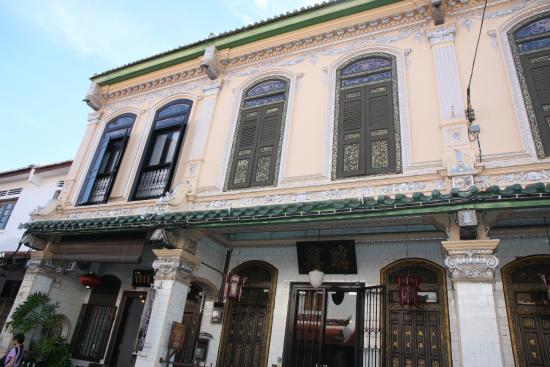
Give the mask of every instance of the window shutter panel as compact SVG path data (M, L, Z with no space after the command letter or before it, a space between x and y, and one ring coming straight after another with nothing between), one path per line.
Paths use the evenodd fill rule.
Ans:
M81 190L80 197L77 203L79 205L87 203L89 199L102 161L106 150L109 144L110 140L109 136L105 136L100 142L98 148L94 157L89 171L87 177Z
M251 180L252 186L262 186L274 184L275 172L277 161L278 145L279 145L284 103L279 103L266 106L261 109L260 131L258 133L259 138L256 147Z
M111 178L108 185L106 189L105 199L105 203L107 201L110 196L111 191L118 173L119 168L129 139L129 131L123 138L123 139L120 150L120 154L119 154L116 162L115 163L114 168L111 174Z
M365 96L365 87L347 89L340 92L340 114L338 130L338 150L337 177L341 178L355 176L364 174L366 165L365 160Z
M521 59L527 82L531 101L536 116L539 133L543 146L544 156L550 156L550 50L546 50L539 52L521 56Z
M393 100L392 81L365 86L367 119L366 124L366 173L371 174L394 173L396 169L396 151L395 128L393 116L394 109Z
M78 317L74 332L72 337L71 348L73 351L77 350L78 346L80 337L80 334L84 325L84 320L87 312L88 304L83 304Z
M255 153L258 134L261 120L262 107L243 111L234 152L233 165L229 179L228 188L244 188L250 186L251 174L253 167Z

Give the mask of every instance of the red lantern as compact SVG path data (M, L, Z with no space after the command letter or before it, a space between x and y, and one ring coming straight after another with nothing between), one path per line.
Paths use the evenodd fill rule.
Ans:
M404 277L398 277L397 282L399 286L400 296L400 304L403 305L407 304L408 305L418 305L418 290L422 280L418 277L410 276L406 276Z
M546 273L544 274L540 274L541 277L545 285L547 292L549 301L550 299L550 273Z
M240 300L242 293L242 289L247 279L246 277L243 277L237 274L230 274L226 276L224 291L224 297L227 299L235 299Z
M82 274L80 277L80 284L84 286L89 289L90 288L95 288L100 286L102 282L100 277L97 275L93 273L89 273L87 274Z

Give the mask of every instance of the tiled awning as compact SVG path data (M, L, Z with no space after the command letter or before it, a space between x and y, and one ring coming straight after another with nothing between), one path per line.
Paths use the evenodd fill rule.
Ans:
M161 227L174 228L197 228L239 226L292 223L303 221L330 221L382 217L447 213L463 209L491 210L502 209L550 207L550 184L538 183L522 187L519 183L502 189L495 185L483 191L474 186L468 191L453 190L446 194L435 190L429 195L418 192L408 196L399 193L393 197L385 196L308 202L208 210L125 216L71 220L39 221L26 223L21 226L28 233L34 234L87 232L133 230L143 230Z

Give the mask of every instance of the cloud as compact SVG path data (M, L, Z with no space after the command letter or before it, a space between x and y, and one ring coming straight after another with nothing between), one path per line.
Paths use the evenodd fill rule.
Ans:
M104 3L94 2L62 0L54 1L35 1L22 0L10 3L10 9L20 18L43 31L54 41L68 47L81 55L98 57L111 63L118 64L168 48L152 38L140 19L132 18L128 12L118 11L112 7L105 8Z

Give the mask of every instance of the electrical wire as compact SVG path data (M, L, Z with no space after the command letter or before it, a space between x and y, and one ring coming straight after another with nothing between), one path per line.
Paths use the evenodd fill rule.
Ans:
M481 146L479 138L479 132L473 133L470 132L471 127L475 119L472 108L471 103L471 85L476 62L479 45L483 27L485 18L486 11L488 0L485 0L482 14L480 27L477 40L472 63L471 71L467 88L466 93L467 97L467 101L466 116L468 120L468 127L467 125L469 142L477 141L478 148L479 152L479 161L482 162L482 153Z

